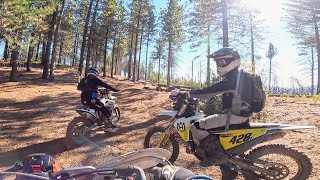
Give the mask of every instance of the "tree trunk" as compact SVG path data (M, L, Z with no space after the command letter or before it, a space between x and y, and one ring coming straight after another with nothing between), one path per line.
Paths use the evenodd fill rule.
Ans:
M45 61L46 51L46 41L43 41L42 44L42 52L41 63L39 64L44 65Z
M4 60L7 61L8 57L8 48L9 50L8 46L9 47L8 43L9 45L8 40L6 40L5 46L4 50L3 55Z
M74 41L73 57L72 62L72 66L75 66L77 63L78 45L79 43L79 27L78 29L79 25L79 22L77 22L76 25L76 33L75 33L76 35Z
M131 68L132 64L132 52L133 44L134 36L133 29L132 27L131 38L129 52L128 68L128 79L132 79L131 78L132 71L131 73L132 66Z
M223 47L228 47L228 20L227 5L227 0L221 0L222 6L222 11L223 27Z
M58 64L59 65L61 65L62 57L63 48L64 44L64 39L62 36L61 39L59 51Z
M317 94L319 94L320 92L320 43L319 30L317 22L315 22L315 33L317 45L317 53L318 57L317 55L318 59L317 59L318 61L318 79L317 90Z
M139 60L138 64L138 68L137 81L139 81L140 77L140 70L141 56L142 48L141 50L142 46L142 42L143 34L144 27L142 27L140 39L140 40L139 44L140 42L139 50L139 58L138 62Z
M312 62L311 67L311 95L314 95L314 51L312 45L311 48L312 61L311 64Z
M37 45L36 54L35 58L35 62L37 62L39 54L40 44L40 40Z
M136 30L135 45L134 59L133 74L133 81L136 81L136 62L137 64L136 60L137 61L136 57L137 59L136 55L137 57L137 49L138 43L139 29L140 19L141 9L141 5L138 12L138 17Z
M56 57L56 49L58 41L59 30L61 22L62 15L65 3L65 0L62 0L61 5L58 16L56 24L56 27L54 31L54 36L52 52L50 68L50 80L54 80L54 73Z
M115 39L116 35L115 34L113 42L112 55L111 70L111 78L113 78L114 65L114 61L115 47L116 37Z
M34 47L32 47L33 40L31 40L28 51L27 62L26 67L26 71L31 71L32 59L33 55Z
M86 65L85 74L86 76L89 69L90 63L91 54L92 36L93 30L95 27L96 16L99 3L99 0L97 0L96 3L95 8L93 14L92 21L89 34L88 39L87 56L86 61Z
M207 57L207 85L209 85L211 81L210 78L210 59L211 58ZM207 53L209 57L210 54L210 25L208 25L208 42Z
M193 77L194 79L193 74L193 59L192 62L192 73L191 71L192 80L193 82Z
M119 67L120 61L121 60L120 57L120 37L119 37L117 45L117 49L116 64L116 69L115 67L116 71L115 74L121 75L121 72Z
M251 51L252 65L252 74L255 75L255 62L254 47L254 43L253 32L252 21L252 17L249 18L251 18L250 21L251 24L250 25L251 42Z
M44 65L43 70L42 79L48 79L49 67L49 62L51 46L53 36L54 26L56 21L57 15L57 13L58 7L57 7L55 12L53 13L52 18L49 29L48 35L48 39L46 47L46 52L44 61Z
M160 63L161 61L160 54L158 58L159 58L158 61L159 59L158 70L158 84L160 81L160 68L161 64Z
M171 81L170 75L170 71L171 73L170 69L172 58L172 38L170 34L169 41L169 47L168 56L168 60L167 75L167 85L169 88L170 84L170 79Z
M105 45L104 52L104 57L103 72L103 77L106 77L106 72L107 58L108 44L108 37L109 33L108 35L109 32L109 28L107 28L106 33Z
M147 43L146 53L145 68L145 83L147 79L147 73L149 72L147 68L148 64L148 49L149 43L150 29L150 23L148 23L148 28Z
M88 13L87 13L85 25L82 39L82 42L80 54L80 60L78 72L79 72L79 76L83 75L82 74L83 65L84 59L84 55L86 44L86 39L88 31L88 26L90 18L91 11L93 2L95 0L90 0L89 8L88 9Z
M15 43L11 52L11 61L10 59L12 67L12 68L10 76L10 82L16 82L17 80L17 71L18 73L17 69L18 63L19 51L20 47L16 44Z
M272 63L271 65L271 59L269 59L269 93L271 93L271 67Z

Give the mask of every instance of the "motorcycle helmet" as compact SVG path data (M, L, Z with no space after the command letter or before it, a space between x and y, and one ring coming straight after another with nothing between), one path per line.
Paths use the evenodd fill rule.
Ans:
M91 75L97 77L99 76L99 70L97 68L91 67L89 70L87 75Z
M240 61L240 56L238 52L238 51L231 47L225 47L221 49L210 55L209 54L209 58L213 58L215 60L217 67L217 72L219 76L223 76L234 69L235 69L240 66L241 62Z

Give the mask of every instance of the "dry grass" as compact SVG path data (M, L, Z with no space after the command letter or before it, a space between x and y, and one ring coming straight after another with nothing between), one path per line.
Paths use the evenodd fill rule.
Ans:
M166 124L166 120L154 119L158 112L169 107L171 102L168 97L169 94L164 92L156 92L152 86L148 89L144 89L143 85L127 81L120 77L116 79L105 78L104 81L122 90L117 94L118 100L117 102L122 112L122 126L115 134L105 133L100 133L96 135L95 139L100 149L89 146L77 148L69 151L64 149L64 139L67 123L78 115L74 110L80 103L79 97L81 93L76 90L76 84L77 78L72 71L57 70L55 83L39 79L41 75L41 70L37 69L29 73L23 72L19 77L19 82L6 82L9 75L9 68L0 67L0 172L11 166L15 161L20 160L24 156L31 153L44 152L51 154L65 167L84 165L94 165L112 157L131 151L143 148L143 140L148 128L155 125ZM320 126L320 106L319 102L311 103L304 103L285 100L278 98L269 98L265 109L261 114L262 121L296 124ZM298 132L289 132L285 139L280 139L271 143L285 144L307 154L310 158L314 166L314 170L311 179L319 179L320 169L319 147L320 143L320 134L318 130ZM185 153L182 145L181 150L177 164L190 169L197 173L210 175L219 178L220 174L219 169L215 167L205 168L199 166L197 159L192 156Z

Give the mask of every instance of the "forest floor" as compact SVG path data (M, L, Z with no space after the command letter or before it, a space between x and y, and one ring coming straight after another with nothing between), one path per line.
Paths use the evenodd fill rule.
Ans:
M101 149L88 146L81 147L70 150L65 150L64 141L67 125L77 114L74 109L80 105L80 93L76 88L77 78L73 70L55 70L55 82L40 79L42 70L34 68L32 72L22 72L18 78L19 82L7 82L11 70L7 67L0 67L0 171L7 169L26 155L38 152L44 152L53 155L60 164L65 167L84 165L95 165L113 157L132 151L142 149L144 137L148 129L155 125L164 125L168 123L164 120L155 119L157 113L165 109L169 109L171 103L168 92L157 92L153 86L148 89L144 89L144 85L125 80L123 77L106 78L102 79L122 91L113 95L118 98L117 103L122 111L121 127L116 133L100 133L94 138ZM262 122L270 122L320 126L320 102L314 99L298 98L281 98L268 98L266 107L262 113ZM320 130L316 129L290 132L284 138L275 140L269 143L284 144L306 154L311 160L314 167L311 179L320 179ZM179 157L176 164L190 169L196 173L209 175L218 179L221 175L218 167L205 168L198 165L198 160L194 157L185 153L185 149L181 146Z

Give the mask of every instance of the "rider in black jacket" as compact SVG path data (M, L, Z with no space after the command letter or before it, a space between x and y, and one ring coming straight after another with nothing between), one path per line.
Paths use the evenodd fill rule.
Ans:
M197 154L204 160L214 164L221 164L226 162L228 158L221 146L217 137L211 135L208 130L220 127L228 126L230 124L240 124L248 121L248 119L252 114L249 103L251 101L252 93L252 83L253 83L251 75L245 72L239 71L238 68L240 65L240 54L233 48L229 47L225 47L210 55L209 57L214 59L216 63L218 75L225 79L209 87L203 89L191 91L190 96L191 98L209 99L218 94L222 94L222 109L225 113L211 115L194 123L191 130L194 141L198 147L196 150Z
M93 108L102 112L103 114L103 116L100 122L98 122L99 126L105 120L103 119L108 119L108 121L111 117L111 113L112 113L111 109L108 108L104 106L102 102L101 102L97 99L98 89L99 87L103 87L112 91L116 92L120 91L105 83L98 78L99 74L99 70L96 68L90 68L87 75L88 86L89 86L86 91L82 91L81 96L81 100L82 104L87 105Z

